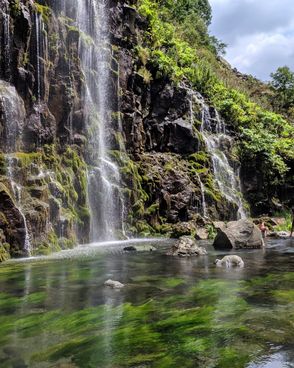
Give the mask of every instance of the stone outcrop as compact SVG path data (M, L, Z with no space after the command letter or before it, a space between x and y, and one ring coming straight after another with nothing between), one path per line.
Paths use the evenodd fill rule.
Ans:
M206 255L207 253L206 249L198 246L195 240L190 237L186 236L182 236L184 237L180 237L172 247L171 250L166 254L171 256L188 257L195 256Z
M249 220L240 220L227 223L217 223L215 224L217 232L217 235L214 241L213 246L217 249L257 249L263 247L264 244L262 238L261 233L257 226L253 222Z

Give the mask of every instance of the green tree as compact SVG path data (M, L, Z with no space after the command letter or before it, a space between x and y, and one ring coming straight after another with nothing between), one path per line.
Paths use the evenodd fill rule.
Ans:
M271 86L274 88L275 92L274 106L282 109L287 111L294 107L294 72L292 72L288 66L284 66L278 68L275 73L271 73L271 79L272 77Z
M189 15L193 14L197 14L204 22L207 26L211 23L212 15L212 10L208 0L160 0L160 4L169 8L173 16L176 20L181 21L185 19Z

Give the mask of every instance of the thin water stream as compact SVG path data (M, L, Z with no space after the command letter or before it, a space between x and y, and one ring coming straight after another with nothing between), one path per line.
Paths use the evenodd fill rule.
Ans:
M137 367L174 368L178 367L259 368L285 368L294 367L294 272L294 241L288 240L268 242L266 249L240 252L246 266L242 269L216 268L213 262L215 258L225 253L215 252L208 243L202 243L208 247L208 256L187 259L164 256L173 240L161 241L145 240L143 245L154 245L158 251L122 252L126 243L113 242L86 246L52 257L9 262L0 266L0 368L42 368L57 367L106 368ZM110 278L126 284L122 290L115 290L105 287L103 282Z
M193 98L199 108L200 105L201 111L201 125L200 130L204 139L207 149L211 156L213 169L214 179L219 190L226 199L237 206L237 215L238 219L247 217L243 204L243 200L239 172L232 165L229 160L227 151L230 151L233 145L233 138L227 134L225 122L221 118L217 110L215 109L211 109L205 102L202 96L198 93L192 91L191 96L191 114L194 114L193 109Z

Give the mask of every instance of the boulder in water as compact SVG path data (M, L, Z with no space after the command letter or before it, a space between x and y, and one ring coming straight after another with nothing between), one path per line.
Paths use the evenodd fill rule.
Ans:
M151 245L139 244L137 245L133 245L124 247L123 250L126 252L148 252L155 251L156 249L155 247Z
M197 229L197 231L196 236L195 236L197 240L207 240L209 238L209 234L207 229L205 228L201 228Z
M110 287L114 289L120 289L124 287L125 285L119 282L120 281L115 281L110 279L106 281L105 281L104 285Z
M182 236L184 237L180 237L172 247L170 251L166 255L185 257L204 255L208 254L207 253L207 252L203 247L199 247L196 243L196 242L193 238L186 236Z
M127 246L123 248L124 251L129 252L136 251L137 249L133 246Z
M225 266L228 268L233 267L231 266L244 267L244 263L241 257L236 255L229 255L224 257L220 260L221 259L216 259L215 262L216 266L220 267Z
M217 249L256 249L263 248L264 244L261 233L257 226L251 221L246 219L243 219L238 221L233 221L226 224L224 223L219 223L216 227L217 235L214 241L213 246Z
M286 239L290 237L290 232L286 231L279 231L276 233L278 238L282 239Z

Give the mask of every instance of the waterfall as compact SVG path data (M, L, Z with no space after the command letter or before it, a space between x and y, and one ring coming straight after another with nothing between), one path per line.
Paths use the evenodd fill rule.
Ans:
M233 138L228 135L226 131L226 127L224 122L220 117L216 109L211 109L205 102L202 96L195 93L194 96L196 102L201 108L201 127L200 129L207 148L212 158L213 171L216 184L223 196L230 202L235 204L238 208L237 214L238 218L246 218L246 213L243 206L241 188L239 173L236 173L229 161L227 152L232 148Z
M23 209L23 200L21 179L18 175L17 170L18 163L17 160L12 153L21 149L22 141L22 132L26 114L23 100L21 98L17 93L15 88L6 82L0 81L0 120L4 122L3 126L5 127L4 136L4 149L9 181L13 192L16 206L23 219L25 233L24 248L29 255L31 250L30 238L26 218Z
M41 52L40 31L41 21L41 17L36 11L35 15L35 19L36 37L36 49L37 69L36 71L37 75L37 99L38 105L40 105L41 95L41 69L40 62Z
M47 53L48 48L47 45L47 40L45 26L42 15L36 12L34 18L35 37L36 43L36 49L33 50L32 54L36 61L35 64L35 78L36 82L35 91L35 97L37 105L40 106L45 93L44 88L44 83L43 78L45 77L45 73L44 60L48 60Z
M9 2L5 1L2 5L4 7L0 9L0 43L1 47L0 52L0 69L4 78L8 81L10 81L11 75L10 71L11 61L11 41L10 18Z
M197 172L197 178L200 186L201 196L201 205L202 213L203 217L207 217L207 207L205 197L205 187L203 183L199 174ZM183 86L183 87L187 89L189 97L190 118L191 127L192 126L194 126L194 112L193 103L195 92L192 90Z
M112 147L111 136L112 107L115 103L116 97L111 95L111 80L110 69L112 54L111 47L109 42L107 1L102 0L76 0L76 8L75 23L80 32L80 38L79 51L82 69L84 73L85 84L83 100L84 106L84 113L87 125L89 140L87 158L89 162L88 181L88 196L91 215L91 241L115 239L117 230L122 231L124 219L124 207L120 187L120 173L118 167L110 158L109 151ZM67 12L65 4L59 4L59 9ZM118 131L121 126L117 126Z

